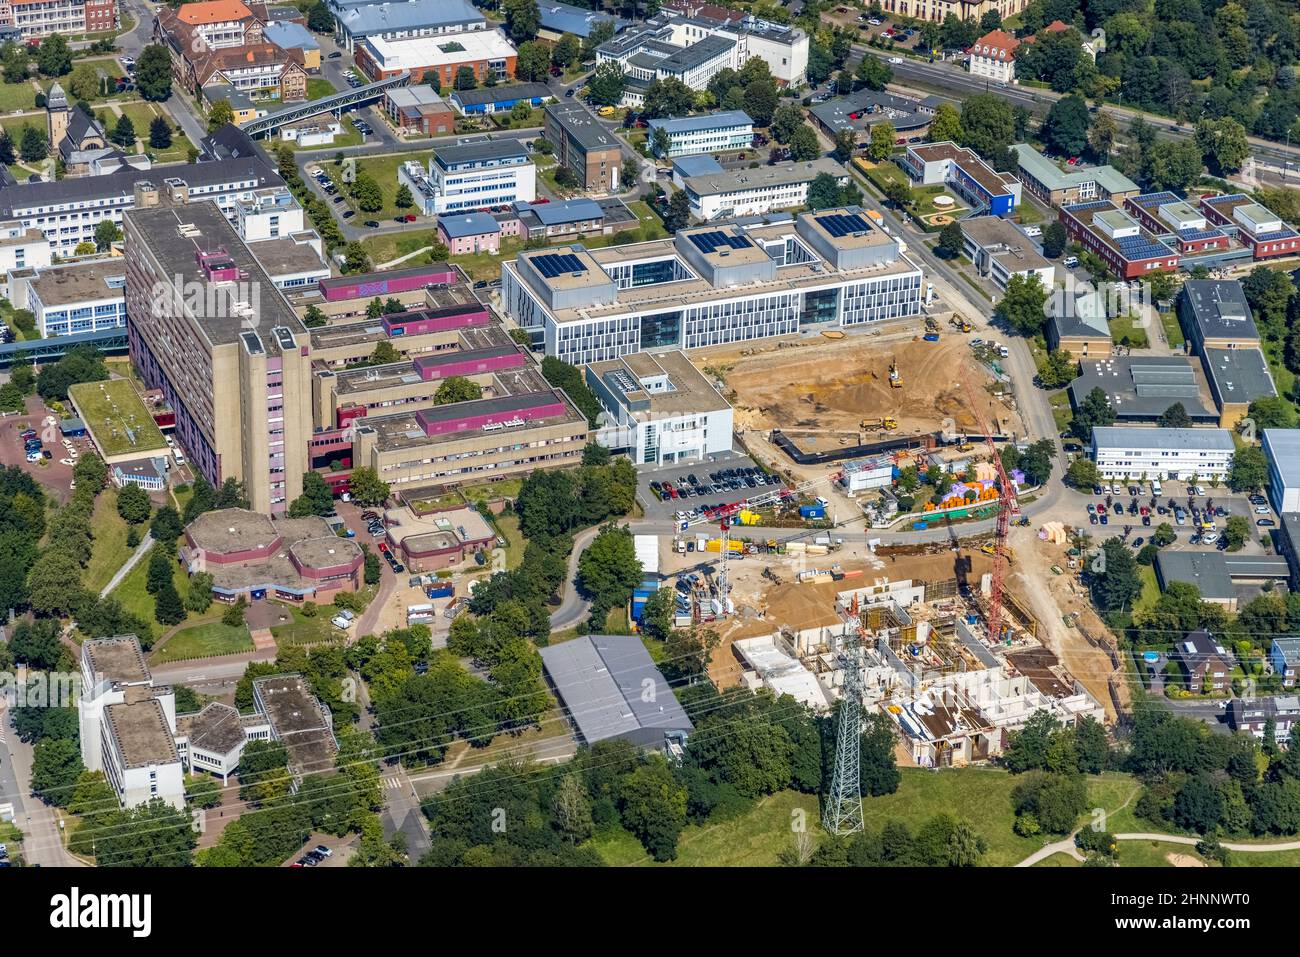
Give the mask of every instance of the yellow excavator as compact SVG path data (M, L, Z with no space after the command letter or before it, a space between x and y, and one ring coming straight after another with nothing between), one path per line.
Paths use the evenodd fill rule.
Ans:
M892 359L889 371L889 380L891 388L900 389L903 387L903 381L895 359Z

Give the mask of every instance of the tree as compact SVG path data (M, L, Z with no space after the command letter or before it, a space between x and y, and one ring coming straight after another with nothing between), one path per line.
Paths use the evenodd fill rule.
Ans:
M42 128L30 125L23 125L20 141L20 156L26 163L38 162L45 159L49 151L49 146L46 131Z
M787 144L798 128L806 123L803 112L797 105L788 103L778 106L774 111L770 126L770 132L777 141Z
M1107 112L1099 112L1093 120L1087 136L1089 149L1094 159L1100 163L1108 162L1118 136L1118 128L1112 116Z
M72 71L73 54L66 38L60 34L55 33L42 38L36 54L37 69L44 77L63 77Z
M33 754L30 785L32 792L41 798L45 803L61 807L67 805L72 798L77 780L85 770L77 741L69 738L44 738L36 744Z
M190 577L184 602L186 610L197 613L203 613L211 606L212 598L213 577L211 573L205 572L196 572Z
M769 124L776 108L779 98L775 83L769 76L756 79L746 83L744 94L744 108L754 121L754 126L765 126ZM763 62L753 58L750 62Z
M1039 381L1044 388L1051 389L1063 387L1073 380L1078 375L1078 361L1069 353L1060 349L1050 351L1039 371Z
M1267 396L1256 399L1249 404L1248 417L1254 424L1256 435L1261 434L1264 429L1272 428L1289 429L1294 427L1295 423L1294 407L1286 400L1276 396Z
M1047 292L1036 273L1012 275L1007 284L1003 299L995 306L994 314L998 319L1006 323L1016 332L1028 338L1042 333L1046 320L1045 307L1047 299Z
M1099 484L1101 480L1101 475L1095 463L1090 459L1080 457L1074 460L1067 469L1066 476L1067 483L1076 488L1083 489L1090 489Z
M964 50L972 46L979 36L979 26L973 18L965 19L954 13L948 13L941 24L939 37L943 48L951 50Z
M693 90L675 77L653 80L645 94L644 105L644 113L653 118L683 116L690 112L694 105L695 94Z
M650 136L650 144L653 155L663 158L667 158L671 150L671 143L672 139L667 129L661 126L655 126Z
M358 207L365 212L375 212L383 208L384 202L383 192L380 186L371 176L365 173L358 175L351 188L352 195L357 201Z
M303 473L303 493L290 504L290 517L325 516L334 511L333 491L320 473L313 471Z
M1088 806L1085 781L1079 776L1033 771L1025 775L1025 779L1012 790L1012 799L1017 818L1028 816L1043 831L1055 834L1067 834L1073 829L1076 821Z
M1196 123L1195 140L1200 149L1204 163L1215 176L1225 176L1239 172L1250 152L1245 128L1236 120L1229 116L1218 120L1206 119Z
M171 127L165 117L157 116L150 122L149 146L154 149L168 149L172 143L172 132Z
M46 671L57 668L62 654L62 647L60 643L60 628L57 621L49 619L39 619L35 621L20 620L14 628L9 648L14 663L26 664L30 669Z
M529 40L518 47L516 61L516 78L521 81L530 82L544 82L549 73L552 55L550 47L544 42L537 40Z
M151 547L147 572L146 591L151 594L156 594L166 583L173 582L173 568L172 559L166 547L159 543Z
M397 208L402 209L408 209L414 205L414 200L409 187L404 183L399 185L395 194L394 203Z
M616 106L621 102L626 86L626 77L620 65L614 61L605 61L598 66L588 80L587 87L593 103L604 106Z
M1224 539L1226 543L1226 550L1234 552L1239 551L1244 545L1250 534L1250 524L1245 517L1237 515L1230 515L1225 524Z
M536 38L540 25L540 17L537 0L503 0L501 8L505 15L505 26L510 38L517 44Z
M860 62L856 71L856 79L864 84L866 88L875 91L882 91L893 78L893 72L889 65L876 57L871 55L865 55Z
M168 578L154 595L155 605L155 619L161 624L168 626L178 624L185 620L186 614L184 605L172 581Z
M962 138L961 114L955 106L950 103L944 102L938 106L932 119L927 137L930 142L959 142Z
M1045 145L1056 154L1071 157L1079 156L1088 144L1089 116L1087 105L1083 98L1077 94L1070 94L1057 101L1051 108L1042 127L1042 135Z
M829 173L819 173L809 185L808 194L808 204L811 210L827 209L839 205L841 193L840 186L835 177Z
M482 398L482 388L472 380L462 376L452 376L442 382L435 394L434 399L435 406L475 400Z
M101 94L99 73L96 68L88 63L82 63L75 68L65 85L69 95L74 102L83 100L88 101L98 98Z
M961 110L962 144L973 149L984 158L989 160L1006 152L1008 145L1015 140L1015 117L1011 106L1007 101L995 94L974 94L964 101Z
M1227 484L1233 491L1256 492L1268 483L1269 472L1267 459L1261 448L1247 445L1237 449L1233 454L1226 477Z
M122 114L118 119L109 138L114 144L126 149L133 148L136 140L136 132L133 124L128 115Z
M626 603L631 598L632 590L640 584L642 569L634 548L631 533L625 528L607 524L579 557L577 582L579 587L592 601L592 620L602 622L609 611Z
M28 47L24 44L11 42L4 45L2 57L4 77L4 81L11 84L24 83L28 81L30 59Z
M1071 430L1077 438L1086 443L1091 442L1093 426L1109 426L1114 424L1116 415L1105 392L1099 386L1093 388L1075 411L1071 426Z
M563 69L570 69L577 66L582 55L582 45L580 40L573 34L565 32L555 44L552 54L552 64Z
M166 505L159 508L154 515L150 529L152 537L159 542L169 544L174 543L183 530L179 514L173 506Z
M349 491L352 499L362 505L374 506L382 504L389 498L390 492L388 483L382 481L374 468L366 466L354 468L349 481Z
M109 219L104 219L97 224L94 233L94 242L96 250L100 252L105 252L111 249L112 245L122 240L123 236L120 227L113 221Z
M1042 247L1044 256L1051 259L1060 258L1066 247L1068 238L1063 225L1058 221L1054 220L1043 229Z
M960 255L964 246L965 238L959 222L953 221L942 228L939 235L937 246L937 250L944 258L955 259Z
M891 179L887 180L883 190L885 199L901 210L910 209L915 200L913 191L909 184L902 179Z
M1203 167L1200 149L1193 140L1179 142L1159 141L1148 150L1145 160L1144 176L1150 190L1187 190L1200 179Z
M82 596L76 583L80 580L82 568L77 558L60 550L49 549L42 553L31 566L27 574L27 600L32 610L38 614L50 616L61 616L70 612L81 600Z
M453 85L455 90L462 91L472 90L478 87L478 83L477 74L472 66L466 65L461 65L456 71Z
M155 102L165 101L171 94L172 75L170 54L165 46L158 44L151 44L146 46L137 59L136 66L136 80L137 88L144 99Z
M348 243L345 248L345 259L344 270L349 273L360 273L370 271L372 267L371 260L364 246L359 242L354 241Z
M1268 338L1276 340L1282 339L1287 331L1286 325L1288 306L1295 292L1294 284L1286 272L1265 266L1256 266L1241 282L1243 291L1260 331Z
M1103 543L1100 555L1085 559L1085 582L1090 586L1096 604L1104 611L1118 611L1130 607L1140 594L1142 586L1131 550L1121 538L1112 538Z
M0 164L7 165L13 165L17 158L16 148L12 138L6 129L0 132Z
M565 775L561 780L552 803L552 816L556 827L570 843L577 844L587 840L594 832L594 825L591 808L586 789L577 774L570 773Z
M322 0L318 0L307 9L307 27L314 32L325 34L332 33L335 25L334 17L327 4Z
M225 99L221 99L211 104L208 111L207 122L208 132L213 133L229 124L233 124L235 117L232 105Z
M562 166L556 170L555 179L558 186L567 189L572 189L579 186L580 182L575 172L567 166Z
M840 163L847 163L852 157L857 146L855 132L850 129L843 129L836 132L834 139L833 157Z
M624 827L640 840L648 852L659 862L675 859L678 839L686 820L686 789L677 782L666 762L660 755L654 755L619 782L620 814Z
M871 126L870 140L867 153L874 162L882 162L890 156L894 148L895 130L891 123L886 120Z
M1162 428L1190 428L1193 423L1182 402L1176 402L1157 418L1158 425Z
M147 520L152 510L152 506L148 494L139 486L135 484L128 484L119 490L116 503L117 510L122 519L131 524L139 524Z
M242 595L224 611L221 619L223 624L232 627L239 627L245 623L245 615L247 607L247 601Z
M822 152L820 145L814 132L807 124L803 124L795 131L789 143L791 159L798 161L808 161L818 158Z
M684 227L689 223L690 215L689 199L684 191L678 190L670 198L667 209L663 217L664 228L671 233L676 232Z

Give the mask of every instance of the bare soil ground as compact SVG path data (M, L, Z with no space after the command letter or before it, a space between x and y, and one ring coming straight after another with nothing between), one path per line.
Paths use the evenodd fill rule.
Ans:
M781 430L826 433L821 445L850 445L863 420L891 416L898 420L900 435L934 432L949 418L957 430L975 430L977 426L963 382L975 383L984 418L994 429L1024 433L1019 416L1002 399L987 393L983 386L994 383L991 373L974 358L966 336L943 333L939 342L927 342L915 336L850 336L841 340L821 339L785 340L762 347L732 348L699 354L694 358L699 367L723 371L729 395L733 392L737 430ZM888 372L892 361L897 361L904 387L891 389Z

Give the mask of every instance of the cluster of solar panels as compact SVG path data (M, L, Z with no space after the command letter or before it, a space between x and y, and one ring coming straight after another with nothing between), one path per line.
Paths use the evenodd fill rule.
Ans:
M1071 213L1080 213L1092 210L1107 209L1113 208L1113 204L1105 200L1099 200L1074 204L1062 207Z
M1256 242L1265 242L1293 238L1298 234L1293 230L1289 228L1258 235L1254 238Z
M1189 228L1176 231L1179 239L1185 242L1193 242L1210 239L1220 238L1225 235L1222 231L1216 228L1198 229Z
M752 244L748 238L742 235L735 235L720 231L711 231L706 233L691 234L690 238L696 247L707 255L722 247L738 250L750 247Z
M535 257L530 260L532 264L544 278L550 279L565 273L586 271L581 261L576 255L566 253L564 254L551 254Z
M1143 236L1137 236L1121 237L1114 240L1123 256L1130 261L1147 259L1166 256L1170 254L1171 250L1161 244L1154 242Z
M831 214L818 217L817 220L832 237L837 238L853 233L866 231L870 228L863 217L857 214Z
M1216 206L1225 203L1231 202L1238 203L1249 198L1245 194L1239 193L1228 194L1212 197L1204 197L1203 202Z
M1149 207L1158 207L1170 203L1179 201L1179 197L1173 193L1168 191L1138 196L1129 201L1144 208Z

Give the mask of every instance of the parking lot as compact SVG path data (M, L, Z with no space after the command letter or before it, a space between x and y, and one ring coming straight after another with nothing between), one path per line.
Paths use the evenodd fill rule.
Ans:
M1155 527L1166 523L1172 528L1180 545L1226 548L1224 533L1227 518L1234 515L1246 518L1252 528L1241 551L1263 553L1259 539L1277 528L1277 517L1262 495L1247 496L1222 487L1215 489L1206 484L1194 486L1181 482L1162 482L1158 496L1151 482L1117 481L1105 483L1077 496L1078 513L1074 522L1098 539L1115 535L1128 538L1137 547L1146 542Z
M645 466L638 468L638 493L648 520L673 520L678 511L688 512L702 507L740 502L749 497L778 489L782 483L775 476L769 478L770 484L761 484L761 471L747 455L732 452L713 456L704 462L680 463L661 467ZM666 482L678 493L675 498L670 494L661 497L655 493L652 483L658 484L661 491ZM749 476L752 486L746 479L746 469L755 473ZM697 480L693 483L689 480L692 475Z
M63 439L56 427L48 425L46 421L51 415L37 398L29 398L27 414L6 416L0 426L0 465L18 467L34 476L54 499L60 502L66 501L71 495L72 465L76 457L93 448L87 438L68 440L76 451L74 456L63 444ZM42 442L42 458L34 462L29 461L22 432L32 429ZM43 456L45 450L51 454L48 459Z

